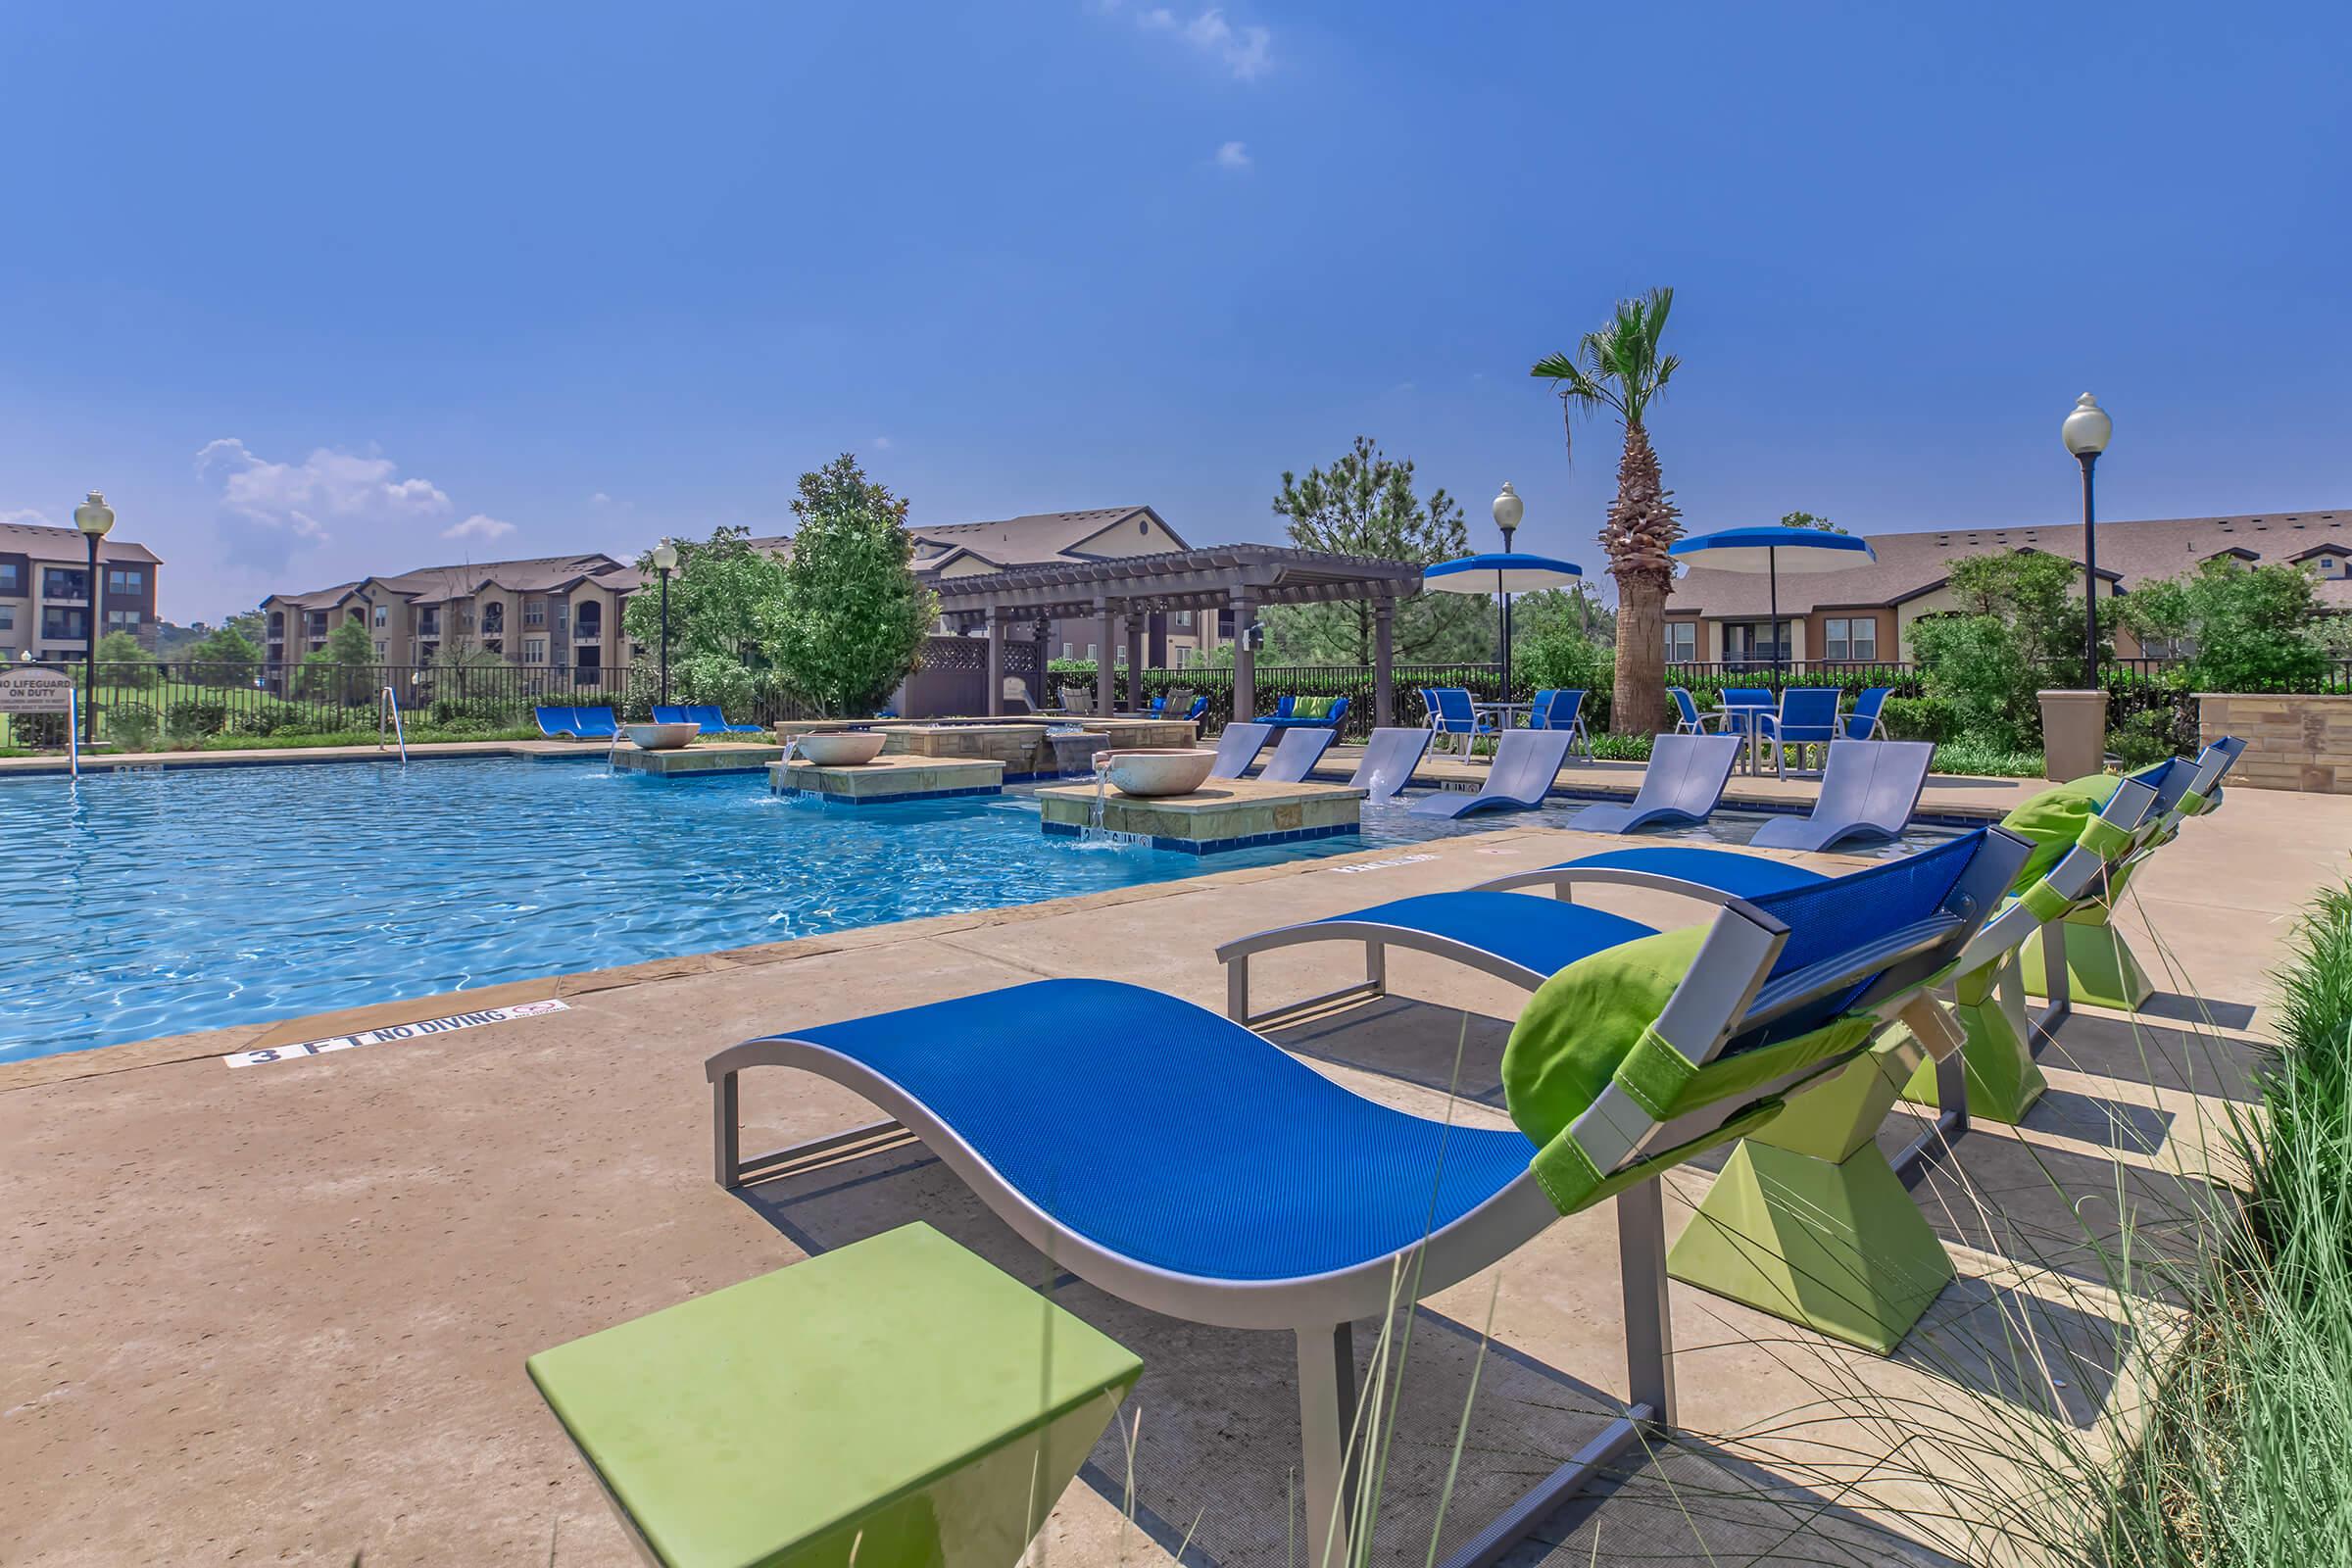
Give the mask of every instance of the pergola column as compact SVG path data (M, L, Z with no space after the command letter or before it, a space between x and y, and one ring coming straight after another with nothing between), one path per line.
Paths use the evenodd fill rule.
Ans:
M1125 643L1128 654L1128 671L1126 683L1126 706L1131 710L1140 710L1143 706L1143 676L1149 611L1138 612L1131 609L1126 618Z
M1097 644L1099 652L1096 685L1096 711L1101 714L1109 714L1114 707L1115 688L1114 681L1115 651L1122 635L1121 624L1124 617L1114 612L1108 596L1099 596L1095 604L1100 625Z
M985 714L992 717L1001 716L1004 710L1004 649L1005 627L1003 615L995 608L985 612L985 627L987 644L986 670Z
M1376 600L1374 606L1374 722L1377 727L1392 727L1395 723L1395 707L1393 683L1394 600L1384 596Z
M1254 680L1254 654L1250 635L1254 620L1255 605L1248 594L1236 590L1231 596L1235 648L1233 687L1233 722L1246 722L1253 719L1255 705Z

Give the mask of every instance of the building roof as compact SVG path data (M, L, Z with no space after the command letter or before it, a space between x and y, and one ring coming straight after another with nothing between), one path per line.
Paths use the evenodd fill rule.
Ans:
M1257 606L1399 598L1419 590L1422 568L1407 563L1259 544L1239 544L1123 557L1083 558L1015 566L1000 572L942 579L936 586L942 615L962 628L975 624L990 611L1021 617L1052 618L1091 615L1101 600L1127 612L1226 608L1240 595Z
M0 554L22 554L30 559L66 564L87 564L87 544L78 528L9 522L0 524ZM143 545L110 536L100 543L100 563L160 564L160 559Z
M1001 568L1100 559L1109 553L1090 551L1083 546L1114 530L1152 523L1179 549L1189 547L1150 506L1134 505L1076 511L1034 514L997 520L907 527L914 540L913 564L918 571L934 570L959 556L969 556ZM788 534L747 539L752 547L788 557L792 541Z
M2295 560L2317 546L2340 542L2352 553L2352 508L2332 511L2101 522L2095 526L2099 569L2125 592L2151 578L2175 575L2224 554L2270 564ZM1849 571L1783 576L1778 593L1783 616L1818 609L1876 607L1901 603L1943 585L1953 561L1972 555L2034 550L2081 562L2082 529L2079 524L1941 529L1866 536L1878 560ZM1675 583L1668 612L1712 617L1763 617L1769 612L1769 584L1766 576L1694 568ZM2352 605L2352 589L2331 580L2321 584L2323 603Z
M410 601L430 604L473 595L487 588L523 593L563 592L586 578L621 591L633 590L642 580L639 573L607 554L589 554L421 567L402 573L376 576L302 593L273 595L263 602L300 610L333 608L369 583Z

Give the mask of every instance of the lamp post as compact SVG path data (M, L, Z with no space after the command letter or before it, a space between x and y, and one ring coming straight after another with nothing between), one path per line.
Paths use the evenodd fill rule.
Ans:
M84 534L87 550L85 647L85 695L82 709L83 746L94 745L94 723L96 700L96 650L102 598L98 573L99 544L115 523L115 513L106 505L102 493L93 489L74 514L76 526Z
M1524 514L1524 502L1516 493L1512 483L1506 480L1492 504L1492 514L1501 533L1504 556L1511 554L1513 536ZM1511 596L1507 592L1500 594L1501 657L1502 701L1510 701L1512 680L1511 612Z
M669 636L668 619L668 581L677 564L678 554L671 540L664 538L652 553L652 560L660 579L660 700L666 707L669 699L667 657Z
M2095 601L2097 591L2093 477L2095 462L2112 436L2112 420L2088 392L2082 394L2062 424L2062 438L2068 450L2078 459L2082 473L2085 582L2085 690L2095 690L2099 687L2097 622Z

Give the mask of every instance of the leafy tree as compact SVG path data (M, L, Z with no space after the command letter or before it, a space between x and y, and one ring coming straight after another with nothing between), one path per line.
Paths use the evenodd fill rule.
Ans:
M157 684L158 674L153 658L132 633L119 629L105 633L93 653L98 667L101 686L134 689L151 689Z
M372 641L366 626L357 620L347 619L333 627L321 648L306 655L297 673L297 688L302 694L350 707L363 702L379 685Z
M1624 429L1617 492L1601 536L1619 591L1619 655L1615 664L1611 724L1617 734L1646 733L1665 701L1663 616L1675 570L1669 548L1683 531L1646 430L1645 414L1679 368L1680 359L1659 349L1673 299L1672 288L1658 288L1640 299L1620 301L1609 323L1582 338L1575 358L1556 352L1531 367L1531 375L1556 381L1564 406L1570 451L1577 415L1605 410L1617 416Z
M1828 532L1843 534L1846 530L1833 523L1830 519L1801 511L1793 511L1783 514L1780 520L1781 526L1796 528L1810 528Z
M919 662L924 641L938 614L936 596L918 582L912 568L912 541L904 521L908 504L867 478L853 456L845 453L819 470L803 474L793 509L799 523L783 572L783 594L760 615L763 642L789 684L828 715L871 712Z
M740 710L755 698L771 665L762 623L784 597L784 565L772 555L750 545L748 528L721 526L707 541L673 540L679 561L668 584L668 664L672 699ZM662 592L649 549L636 563L647 583L624 604L623 628L627 637L645 652L636 675L649 690L660 662L662 629Z
M1298 548L1427 565L1470 553L1463 509L1441 487L1424 501L1413 491L1414 464L1388 460L1372 437L1360 436L1328 467L1311 467L1303 477L1286 470L1271 509L1286 519L1290 542ZM1494 602L1472 596L1423 593L1397 603L1393 625L1394 651L1397 661L1439 662L1490 657L1496 633ZM1285 661L1369 664L1374 659L1376 612L1371 601L1274 607L1264 612L1270 643Z
M1927 694L1948 704L1957 740L2000 750L2030 749L2040 744L2039 690L2080 687L2082 678L2081 566L2058 557L2030 551L1966 557L1954 563L1947 583L1958 605L1953 612L1920 618L1912 628ZM2101 620L2112 619L2112 602L2101 603ZM2100 659L2110 653L2102 638Z
M2161 639L2187 645L2190 654L2179 672L2193 691L2262 691L2306 686L2326 673L2329 651L2321 630L2316 578L2304 568L2284 563L2250 566L2234 561L2214 561L2193 571L2141 584L2123 602L2122 618L2144 642Z
M231 632L258 646L266 640L266 617L264 612L257 608L229 615L220 630Z
M195 679L201 684L220 686L248 684L259 671L263 661L262 650L230 624L219 629L197 643L189 652L188 657Z
M1584 639L1607 649L1615 643L1616 617L1583 583L1569 590L1545 589L1515 598L1513 606L1514 639L1526 642L1546 635L1556 627L1569 627Z

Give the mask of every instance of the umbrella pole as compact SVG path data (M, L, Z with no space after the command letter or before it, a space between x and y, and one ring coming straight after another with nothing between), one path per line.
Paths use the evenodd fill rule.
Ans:
M1777 548L1768 548L1769 621L1767 634L1773 637L1774 659L1773 689L1777 700L1782 687L1782 672L1783 662L1782 646L1779 641L1779 619L1777 610Z
M1506 706L1511 700L1512 672L1512 648L1511 596L1506 592L1500 592L1501 700ZM1501 586L1502 575L1498 570L1497 576L1498 592Z

